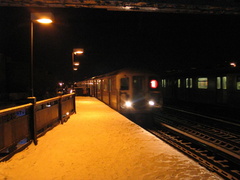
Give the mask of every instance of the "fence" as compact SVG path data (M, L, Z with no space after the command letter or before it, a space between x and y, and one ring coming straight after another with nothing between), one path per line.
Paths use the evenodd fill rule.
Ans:
M75 100L75 94L69 94L65 95L40 101L36 102L36 98L30 98L31 103L2 110L0 110L0 161L4 161L10 157L18 151L26 147L33 141L36 146L37 144L37 138L45 133L50 129L54 127L60 123L66 122L71 114L76 113Z

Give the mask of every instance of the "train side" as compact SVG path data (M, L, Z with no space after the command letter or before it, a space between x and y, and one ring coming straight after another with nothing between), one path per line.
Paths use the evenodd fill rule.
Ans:
M162 95L160 89L159 77L155 74L142 70L133 69L127 68L110 73L91 78L83 81L77 82L77 89L82 89L83 95L87 95L94 96L108 105L121 113L143 113L150 112L154 109L158 109L162 107Z
M212 105L216 105L232 107L240 107L240 68L223 68L225 69L205 70L196 70L177 72L166 73L166 74L162 76L161 81L161 86L164 99L164 102L169 102L178 101L196 103L200 103Z

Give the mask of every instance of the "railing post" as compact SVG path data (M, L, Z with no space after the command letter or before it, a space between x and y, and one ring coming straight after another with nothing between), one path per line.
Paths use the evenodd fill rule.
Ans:
M77 113L76 110L76 94L74 92L73 99L73 103L74 113L76 114Z
M62 96L59 96L59 111L58 109L59 115L59 119L61 123L62 124L63 124L63 120L62 109Z
M30 114L30 129L31 137L35 145L37 145L37 139L36 124L36 97L28 97L28 101L29 99L32 104L32 108Z

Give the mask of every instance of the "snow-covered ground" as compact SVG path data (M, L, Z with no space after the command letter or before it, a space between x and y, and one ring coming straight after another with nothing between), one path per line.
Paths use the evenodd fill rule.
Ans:
M15 155L8 161L0 163L0 180L95 180L153 180L157 179L164 180L171 180L175 179L180 180L195 180L199 179L206 180L221 179L219 176L209 171L146 131L123 116L96 99L91 97L77 97L76 103L77 109L77 114L71 116L67 123L59 125L38 139L38 146L32 144L26 149Z

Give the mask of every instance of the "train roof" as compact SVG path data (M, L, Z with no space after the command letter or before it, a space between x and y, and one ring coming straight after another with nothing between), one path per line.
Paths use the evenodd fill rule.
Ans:
M89 79L94 79L103 78L101 77L116 75L122 73L140 73L153 74L157 74L155 73L154 73L146 69L140 68L122 68L124 69L120 69L109 73L106 73L101 75L95 76Z
M175 77L180 76L189 76L206 75L216 75L231 74L235 74L239 73L240 75L240 68L238 67L226 67L222 68L218 68L204 69L192 68L194 69L177 70L167 71L161 74L161 77L167 76L171 76Z

